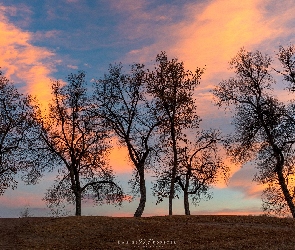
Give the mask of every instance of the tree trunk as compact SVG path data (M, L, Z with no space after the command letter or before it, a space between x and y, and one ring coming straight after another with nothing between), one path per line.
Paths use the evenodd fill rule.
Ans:
M295 208L292 197L291 196L287 186L285 176L284 178L283 170L285 162L284 156L281 149L280 149L274 144L273 143L273 148L274 152L276 155L277 164L276 167L276 171L278 178L279 184L283 193L285 201L286 201L291 213L293 218L295 218Z
M81 194L80 192L76 192L75 195L75 199L76 211L75 215L77 216L81 216Z
M184 203L185 215L190 215L189 202L189 198L188 200L189 196L188 192L189 182L189 177L190 176L186 175L186 181L184 191Z
M140 192L140 201L136 211L134 215L134 217L141 217L145 207L146 199L146 191L145 180L144 171L143 167L139 170Z
M285 200L287 203L293 218L295 218L295 207L291 196L287 186L286 181L281 170L278 170L277 173L278 178L280 186L284 196Z
M173 202L175 190L176 173L177 167L177 161L176 159L176 165L175 163L172 169L171 180L169 196L169 215L172 215L173 213ZM177 156L175 158L177 159Z
M282 151L274 142L274 140L266 125L264 125L265 130L269 139L270 145L271 145L276 156L277 163L276 167L276 171L278 178L279 184L283 193L285 201L286 201L291 213L293 218L295 218L295 208L292 197L291 196L287 186L285 178L283 172L285 161Z
M169 215L172 215L173 213L173 202L175 190L175 184L177 168L178 164L177 149L176 141L175 128L173 123L171 126L171 135L173 146L173 167L171 173L171 180L169 198Z
M173 206L174 190L174 182L172 177L171 179L170 191L169 196L169 215L172 215L173 213Z
M189 202L188 197L188 193L186 190L184 193L184 203L185 215L190 215Z

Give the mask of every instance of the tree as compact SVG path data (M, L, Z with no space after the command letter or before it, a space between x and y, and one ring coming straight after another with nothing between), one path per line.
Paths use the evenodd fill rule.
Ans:
M230 63L235 72L235 77L221 82L213 91L219 106L226 105L232 108L235 112L233 124L235 125L235 132L227 141L226 145L229 153L236 162L243 163L250 161L254 161L259 171L254 179L269 186L264 192L264 209L279 212L286 205L294 218L295 216L294 196L295 194L294 182L292 181L294 172L294 146L295 138L294 107L286 105L274 98L272 86L275 82L271 74L271 67L272 59L258 51L254 52L248 52L241 48L238 54L234 57ZM285 73L285 80L290 81L293 69L288 69L282 73ZM281 48L279 55L280 62L282 62L287 58L283 55L285 50ZM290 79L286 77L287 73L290 73ZM288 68L288 63L282 65Z
M179 144L185 140L186 136L185 130L198 127L199 119L195 112L196 107L193 96L195 87L199 84L199 81L203 73L203 69L197 68L196 72L185 71L183 63L175 59L169 61L165 52L157 55L156 61L158 64L153 71L149 71L147 83L148 93L154 98L157 111L158 119L161 120L161 125L158 129L162 148L166 150L165 157L166 160L164 164L169 165L169 170L165 170L164 179L160 180L161 185L169 183L170 187L169 194L169 215L172 215L172 204L175 194L175 189L176 177L179 166ZM160 195L166 196L166 192Z
M186 139L185 143L178 147L178 168L176 174L175 181L178 185L175 186L175 193L183 192L183 196L185 215L190 215L189 200L190 195L192 198L192 202L195 206L200 202L202 198L207 199L212 198L211 193L209 191L213 184L215 184L222 176L225 180L227 179L228 167L224 165L222 160L218 152L218 147L217 143L221 140L219 131L211 130L207 131L201 130L203 131L196 131L194 140ZM169 188L170 178L169 168L164 168L162 167L157 174L158 177L156 185L154 187L154 192L158 197L158 202L163 201L163 198L169 195L170 187Z
M95 200L97 202L121 202L123 197L121 188L115 183L112 171L108 166L106 161L106 157L109 147L108 141L109 137L108 132L99 116L94 116L89 110L92 104L85 88L85 75L83 71L76 74L72 74L68 76L68 84L64 85L59 81L52 81L52 88L53 100L49 107L48 114L41 114L40 110L36 109L35 114L35 118L38 122L40 127L40 136L43 142L43 148L38 149L43 152L44 165L53 168L58 168L58 175L54 185L48 191L45 198L50 208L61 205L64 200L69 202L75 204L76 216L81 216L81 203L83 199L88 198Z
M31 97L20 94L0 70L0 195L3 195L6 189L10 187L14 189L17 185L15 178L17 174L22 173L23 175L23 179L28 183L35 183L40 175L39 171L37 171L38 165L34 158L34 155L32 154L34 141L34 125L31 118L33 110L32 106L30 105Z
M186 141L185 145L180 150L179 169L177 173L175 181L179 184L184 196L184 203L185 215L190 215L189 202L189 195L192 195L192 201L196 206L202 197L210 199L211 195L209 192L210 187L218 181L220 176L226 180L229 169L224 164L218 153L218 147L217 142L221 140L219 132L213 130L211 131L204 131L198 132L197 131L194 142Z
M133 188L139 189L140 195L140 201L135 213L134 217L141 217L145 207L146 197L145 171L148 169L150 160L155 147L151 139L154 130L160 123L155 118L155 110L151 101L146 98L145 93L145 82L146 74L144 70L144 66L139 64L133 64L129 74L123 74L121 65L110 66L108 75L96 82L96 99L98 103L98 108L95 112L100 114L105 120L107 125L113 132L121 144L127 147L128 151L129 157L135 169L134 184Z

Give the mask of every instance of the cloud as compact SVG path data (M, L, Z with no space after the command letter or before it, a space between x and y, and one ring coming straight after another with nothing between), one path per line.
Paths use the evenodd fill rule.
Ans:
M155 7L149 6L147 1L140 1L128 0L125 6L120 0L114 4L116 11L125 12L126 17L120 26L121 33L131 41L142 41L141 46L130 49L122 61L129 63L139 62L151 67L151 60L155 60L156 54L163 50L167 52L169 57L175 57L184 62L185 68L193 71L198 67L207 66L200 85L195 92L199 102L199 106L203 107L202 112L209 117L219 112L211 106L212 96L209 92L219 81L229 78L232 74L229 69L228 63L243 45L247 50L257 49L265 43L272 51L276 48L272 47L278 38L287 37L290 31L287 27L292 17L289 9L294 9L289 2L285 8L280 7L278 12L274 7L270 7L270 2L263 0L236 1L232 0L225 1L219 0L186 3L181 5L167 4L159 4ZM285 10L287 15L280 16Z
M281 27L282 22L277 14L268 19L269 10L265 0L255 0L239 2L234 0L216 0L198 3L192 2L181 6L160 4L153 8L149 6L147 1L136 1L130 0L126 2L116 1L113 7L118 11L127 13L125 21L121 25L121 30L125 37L132 41L150 39L151 42L144 43L141 47L131 49L124 60L129 63L138 62L149 64L149 60L154 60L157 53L163 50L167 51L169 57L178 57L184 64L187 69L194 70L197 66L202 67L207 66L201 81L201 85L197 87L195 95L199 109L199 114L204 121L203 127L213 126L228 127L231 114L225 114L212 105L213 96L209 91L220 81L232 75L228 68L228 62L238 51L242 47L251 50L265 42L285 35L285 26ZM246 182L242 176L244 172L240 167L226 159L226 164L231 167L231 174L230 187L239 189L244 192L247 197L255 197L259 195L262 188L252 183L252 178ZM216 187L223 188L225 183L219 182ZM218 123L212 122L213 117Z
M203 84L208 85L213 81L218 81L229 77L228 62L238 51L243 46L248 50L260 48L265 49L265 43L272 52L274 49L274 44L284 41L291 35L292 30L290 26L294 24L294 20L293 15L295 8L290 1L286 1L286 4L278 6L274 1L258 0L240 1L230 0L226 1L220 0L216 0L198 3L193 2L179 6L171 5L158 5L152 9L148 6L147 1L140 1L136 3L131 0L125 6L117 5L120 10L129 14L121 25L121 29L127 39L150 39L140 47L131 49L125 59L128 63L137 62L148 62L154 59L157 53L163 50L167 51L170 57L177 57L185 63L185 67L193 71L197 66L202 67L206 64L206 71L203 77Z
M129 161L127 148L119 145L117 138L112 141L112 145L113 147L111 151L109 156L110 160L110 166L112 167L116 174L129 173L131 173L133 168L132 166L133 166L131 162Z
M141 11L146 4L147 3L143 0L116 0L114 1L110 1L110 4L112 8L117 10L121 12L122 11L132 13L136 12Z
M72 65L67 65L68 68L73 69L78 69L78 66Z
M228 187L233 190L237 190L243 193L244 194L244 198L248 199L251 198L261 198L261 194L263 190L267 187L254 181L253 180L254 176L257 171L254 165L246 164L245 166L234 173L229 182L229 183Z
M27 206L34 207L44 207L44 203L42 200L42 195L29 192L23 192L18 190L16 195L14 192L16 191L14 191L8 190L5 195L1 196L0 200L1 200L2 207L6 207L23 208Z
M207 65L207 71L204 77L210 77L214 74L226 71L228 67L227 62L236 54L240 47L244 46L250 49L268 39L281 36L285 30L279 27L281 20L279 23L275 21L279 17L268 19L265 15L266 2L261 0L257 1L256 0L239 2L234 0L222 1L224 0L215 0L207 4L192 3L185 5L177 10L181 12L186 13L180 21L158 22L158 25L154 25L156 21L149 21L153 24L147 27L142 24L143 20L159 20L163 15L162 7L150 12L144 9L143 3L136 9L136 13L129 18L129 22L136 20L140 25L139 35L152 36L156 42L129 52L128 57L143 55L147 60L151 56L163 49L169 52L172 56L176 56L185 62L187 68L194 70L197 66L201 66ZM177 16L175 6L166 6L166 16L165 20L169 20L168 16ZM129 37L132 36L127 31L131 29L125 29ZM132 35L137 34L132 28ZM124 23L124 27L129 26Z
M0 6L0 34L1 38L0 43L0 64L6 76L7 77L17 84L24 84L24 90L29 93L38 98L42 103L46 103L50 97L50 74L54 71L54 67L50 59L53 59L54 53L45 48L34 46L31 41L33 40L34 34L23 30L17 27L9 21L6 15L8 10L10 12L12 11L11 7L7 8L4 6ZM17 12L17 8L12 10Z
M252 216L257 215L255 216L261 215L263 214L261 210L255 207L249 208L249 207L245 209L223 209L210 211L206 210L197 211L196 213L191 213L194 215L231 215L250 216L250 215Z

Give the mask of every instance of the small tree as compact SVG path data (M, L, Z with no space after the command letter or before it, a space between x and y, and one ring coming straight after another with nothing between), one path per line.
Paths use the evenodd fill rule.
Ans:
M175 185L175 193L178 198L178 193L183 193L183 198L185 215L190 215L190 208L189 197L191 197L193 205L197 205L203 199L211 199L212 197L209 189L222 178L226 181L228 176L229 169L223 162L220 156L219 157L218 143L221 139L218 131L211 130L213 131L203 131L195 133L195 138L193 141L186 139L181 146L178 147L178 169L176 174L175 183L179 185ZM162 202L164 198L168 196L170 190L169 165L165 166L161 166L160 170L156 170L157 176L157 180L153 188L155 194L158 198L157 203Z
M96 94L95 99L97 100L98 106L96 113L99 113L105 120L107 125L113 132L121 144L127 147L128 151L129 157L135 169L135 174L133 182L135 191L139 185L140 199L139 204L134 215L136 217L140 217L144 211L146 200L146 194L145 173L148 168L152 153L155 149L155 145L151 139L154 129L160 124L155 118L155 110L151 101L146 98L145 89L146 74L144 70L144 65L136 64L131 67L131 74L123 74L121 65L110 66L109 73L103 79L96 81Z
M293 120L294 112L292 105L288 107L273 97L272 86L275 82L270 73L270 67L272 60L269 56L263 55L258 51L251 53L241 49L235 58L229 63L235 71L236 76L220 83L213 92L217 99L218 106L226 105L232 107L235 111L234 121L235 129L235 133L228 139L227 144L228 153L233 156L236 162L243 163L253 160L256 162L259 172L254 179L260 182L268 185L268 187L264 192L264 209L271 211L281 212L284 206L287 206L293 217L295 217L294 194L295 196L293 177L294 170L294 165L293 161L294 157L295 129ZM288 58L284 53L285 50L281 48L279 57L284 66L287 71L284 71L285 79L292 82L292 76L293 68L289 68L288 63ZM289 72L290 79L286 76Z
M33 145L35 141L34 134L35 136L35 128L31 118L33 112L33 108L30 104L31 97L20 94L0 70L0 195L2 195L9 186L14 189L17 185L17 181L15 179L16 175L20 173L24 174L23 179L28 183L35 183L41 173L38 170L38 165L33 153L34 149Z
M193 204L197 205L203 196L204 197L210 199L211 195L209 192L210 187L218 181L221 176L226 180L229 169L223 162L218 153L218 147L217 142L220 141L220 134L216 131L202 131L196 134L194 142L186 141L185 145L180 150L179 170L177 171L176 181L180 186L184 196L184 207L186 215L190 215L189 202L189 195L193 196L192 197Z
M114 177L111 169L107 166L106 157L109 147L108 141L109 135L100 117L94 116L90 111L91 103L86 91L85 84L85 74L82 71L78 74L71 74L68 78L68 84L62 86L61 81L52 81L52 87L53 101L49 107L48 114L44 115L36 109L35 117L39 124L41 133L40 136L43 142L43 148L38 149L43 152L44 164L52 169L58 168L58 175L55 184L48 191L45 198L51 208L55 206L60 206L64 200L75 204L76 216L81 216L81 203L84 198L89 198L99 202L116 202L120 203L122 200L122 190L114 181Z
M190 71L185 71L183 63L175 59L169 61L165 52L163 52L157 56L156 61L158 63L153 71L149 71L148 74L147 84L148 92L155 100L158 118L162 122L158 129L158 134L160 135L161 147L165 152L165 163L169 168L164 175L166 185L168 180L170 186L169 195L169 215L172 215L172 204L175 194L175 186L177 174L179 167L179 151L180 143L186 140L186 130L197 128L199 124L199 119L195 112L196 106L193 96L195 87L199 84L200 77L203 73L203 69L198 68L194 74Z

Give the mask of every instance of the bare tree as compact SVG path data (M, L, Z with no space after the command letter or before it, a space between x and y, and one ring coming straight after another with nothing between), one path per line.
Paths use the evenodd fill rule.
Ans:
M177 171L176 181L180 186L184 196L184 207L186 215L190 215L189 202L189 194L192 198L193 204L197 205L200 201L202 197L210 199L212 197L209 191L210 187L222 178L226 181L229 169L223 162L219 155L217 142L221 140L219 132L211 130L213 131L202 131L196 134L194 142L186 141L185 145L180 150L179 170Z
M169 194L169 215L172 215L172 203L174 198L176 178L179 166L178 167L179 157L179 143L185 140L186 137L185 130L198 127L199 119L195 112L196 106L193 96L195 87L199 84L199 81L203 73L203 69L197 68L196 72L185 71L183 62L180 62L176 59L168 60L166 53L163 52L157 56L156 61L158 63L153 71L149 71L147 87L149 93L155 100L158 117L162 122L158 130L161 142L161 147L166 150L165 164L169 165L169 169L165 176L165 183L169 182L170 187Z
M109 136L101 119L90 112L90 108L92 104L87 94L85 75L82 71L77 74L71 74L68 78L68 84L64 85L59 81L52 81L52 88L53 99L47 114L41 114L40 110L36 110L35 117L39 124L41 130L40 134L44 147L38 149L43 152L43 158L48 168L50 163L52 169L58 168L58 175L54 185L48 191L45 197L46 201L51 208L61 205L64 200L71 203L75 204L76 216L81 216L81 203L83 199L88 198L92 199L99 203L104 202L121 202L123 197L121 188L114 181L114 177L111 169L107 166L106 157L109 147L108 141Z
M194 140L186 139L178 149L178 169L176 173L175 183L179 185L175 185L175 196L180 197L177 195L183 193L183 198L185 215L190 215L190 208L189 197L191 197L193 205L198 205L202 199L212 199L212 194L209 189L215 184L222 179L227 182L229 169L223 162L218 149L218 143L221 139L219 131L210 130L208 131L195 132L195 136ZM170 164L166 165L162 165L161 168L155 170L157 178L153 188L154 194L158 198L157 203L162 202L164 198L169 195L170 187ZM194 137L191 134L190 137Z
M217 99L218 106L226 105L235 110L234 122L235 128L235 133L227 140L227 147L228 151L233 157L235 161L242 163L249 161L254 160L259 171L254 179L269 186L264 192L264 209L268 210L273 209L277 211L281 211L282 204L286 205L294 218L295 216L294 196L295 192L293 179L294 167L293 161L294 157L295 127L293 121L294 113L294 109L278 101L273 95L272 86L275 82L271 74L271 67L272 59L258 51L252 53L241 49L237 55L230 63L235 72L236 76L220 83L213 92ZM282 47L279 56L281 61L285 61L284 51ZM285 76L289 71L291 77L293 70L288 69L284 72ZM287 68L288 64L282 64Z
M0 70L0 195L2 195L9 186L14 189L17 185L17 181L15 179L16 175L21 173L24 180L28 183L35 183L40 176L40 172L38 170L38 164L34 157L34 149L33 145L35 141L34 134L35 136L35 128L31 116L33 112L33 107L30 105L31 97L20 94Z
M294 45L290 45L286 47L281 46L279 47L279 51L277 54L277 56L282 66L282 70L274 70L279 73L283 76L284 81L289 85L289 90L294 91L295 89L295 47Z
M109 73L103 79L96 81L96 99L98 103L98 108L97 112L104 118L108 126L119 140L121 144L127 147L128 151L129 157L135 169L135 180L133 180L135 191L138 187L140 194L140 201L135 213L134 217L140 217L144 211L146 200L146 192L145 173L149 166L150 159L155 146L151 137L155 128L160 124L155 118L155 110L151 101L146 98L145 89L146 74L144 70L144 65L136 64L131 67L131 72L128 74L123 74L121 65L110 66Z

